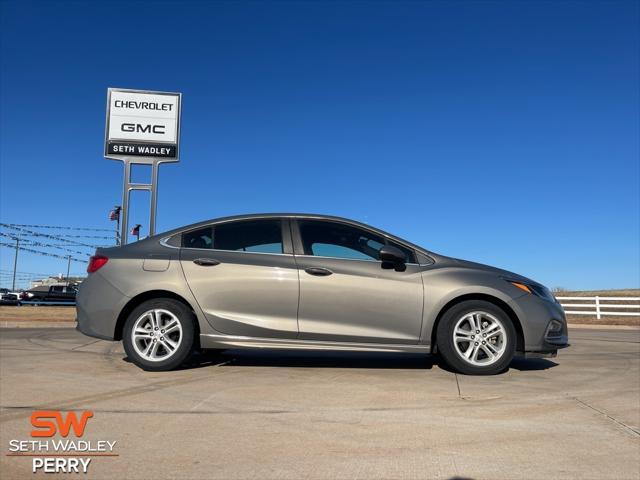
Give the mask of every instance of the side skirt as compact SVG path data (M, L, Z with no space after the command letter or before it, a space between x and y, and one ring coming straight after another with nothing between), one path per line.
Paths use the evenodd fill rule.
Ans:
M326 350L359 351L381 352L429 353L431 352L430 345L383 344L379 343L360 343L338 342L286 339L256 338L250 337L200 334L200 344L202 348L221 349L228 349L239 348L254 349L258 348L269 349Z

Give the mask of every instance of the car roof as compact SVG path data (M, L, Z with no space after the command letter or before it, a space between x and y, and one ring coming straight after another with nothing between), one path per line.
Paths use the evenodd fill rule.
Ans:
M400 242L427 254L431 255L433 253L425 249L404 239L367 224L350 219L338 216L312 213L264 213L246 214L222 217L207 220L184 226L149 237L144 240L158 240L169 237L175 234L205 226L233 221L256 219L285 218L293 218L314 219L334 221L348 224L375 232L381 235Z

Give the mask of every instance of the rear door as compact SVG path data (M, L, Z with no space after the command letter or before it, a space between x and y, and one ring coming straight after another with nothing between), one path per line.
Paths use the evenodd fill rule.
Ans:
M298 334L297 315L299 287L298 274L292 250L288 219L268 218L231 221L200 228L183 234L180 259L187 282L207 319L214 329L224 334L255 337L296 338Z
M395 343L415 344L419 341L422 319L423 297L423 286L420 266L416 262L414 251L374 232L342 222L308 219L296 219L294 223L294 242L300 277L300 302L298 320L301 339L353 342ZM405 252L407 262L403 268L391 268L378 260L378 251L384 244L392 244Z

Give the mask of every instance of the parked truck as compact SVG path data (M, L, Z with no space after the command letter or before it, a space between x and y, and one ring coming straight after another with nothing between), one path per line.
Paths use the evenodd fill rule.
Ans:
M39 302L62 302L72 304L76 302L77 286L73 285L53 285L51 286L44 286L36 287L27 291L24 301L37 304Z

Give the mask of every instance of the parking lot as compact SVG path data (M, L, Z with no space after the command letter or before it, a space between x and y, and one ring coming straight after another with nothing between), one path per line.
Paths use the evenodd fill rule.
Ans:
M90 478L311 478L318 479L341 478L548 478L637 479L640 475L640 330L571 329L571 347L554 359L515 360L510 371L495 377L459 376L440 367L434 359L418 355L233 351L200 357L190 368L168 373L144 373L125 359L121 344L90 339L71 329L0 329L0 343L2 478L20 478L31 474L30 459L6 456L10 439L30 439L30 414L37 409L92 410L95 414L86 427L85 440L115 440L117 457L92 458Z

